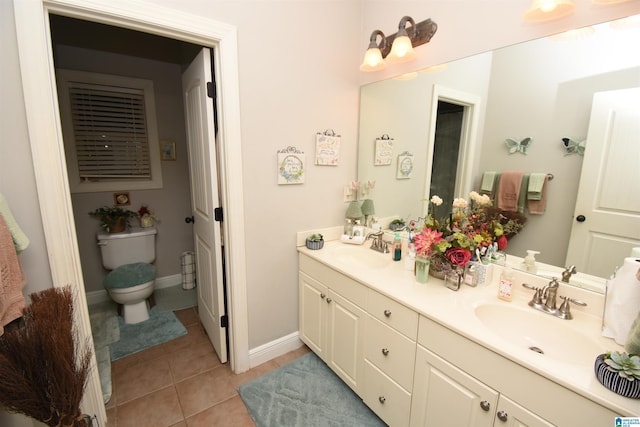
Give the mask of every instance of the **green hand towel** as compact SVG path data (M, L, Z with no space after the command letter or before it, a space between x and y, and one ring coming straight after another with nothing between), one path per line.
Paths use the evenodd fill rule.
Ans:
M632 354L636 354L640 355L640 312L632 325L626 342L625 347L628 353Z
M521 183L520 189L517 206L517 210L519 214L524 214L527 197L527 190L529 185L529 181L530 175L528 174L524 174Z

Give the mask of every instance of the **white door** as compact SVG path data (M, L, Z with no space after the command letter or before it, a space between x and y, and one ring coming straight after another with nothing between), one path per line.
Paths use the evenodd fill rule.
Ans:
M214 211L219 205L217 177L218 179L215 147L212 143L215 139L213 102L207 95L207 82L212 82L210 52L206 47L198 55L183 74L182 81L189 160L192 207L194 222L193 229L196 260L196 276L198 295L198 310L201 321L221 362L225 363L227 359L226 325L222 324L225 313L221 232L221 223L215 221Z
M640 245L640 87L599 93L594 95L582 170L569 246L565 265L576 265L577 271L602 277L609 277L616 267L621 265L625 257L629 256L631 248Z

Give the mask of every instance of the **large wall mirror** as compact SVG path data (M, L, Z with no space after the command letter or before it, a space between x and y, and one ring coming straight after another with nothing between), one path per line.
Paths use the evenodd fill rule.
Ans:
M594 93L640 87L640 55L636 54L640 41L640 28L627 28L616 21L595 26L585 37L564 40L556 36L532 41L458 60L442 66L417 71L414 75L375 82L361 87L358 174L359 181L375 181L376 185L369 195L375 204L375 216L382 218L395 217L415 219L424 215L425 199L430 193L432 165L441 161L434 156L433 133L434 98L446 93L460 94L460 98L473 100L471 109L461 101L469 121L461 133L469 146L461 151L458 161L449 161L446 167L458 179L455 197L466 197L469 190L478 190L483 171L521 170L526 173L541 172L553 174L554 179L548 183L546 211L541 215L529 215L525 229L508 243L507 253L522 256L530 249L539 251L538 261L563 267L574 262L567 257L584 157L578 154L567 154L562 138L579 141L587 137ZM384 135L393 139L393 155L391 165L375 165L375 141ZM533 138L526 155L520 152L509 154L505 141L509 139ZM411 155L412 167L409 174L398 168L398 163L407 153ZM631 181L637 180L638 171L619 171ZM603 266L597 276L608 276L615 266ZM640 245L639 236L629 241L629 247ZM620 251L620 265L628 252L626 247ZM640 150L629 154L640 161ZM477 122L472 122L470 113L477 115Z

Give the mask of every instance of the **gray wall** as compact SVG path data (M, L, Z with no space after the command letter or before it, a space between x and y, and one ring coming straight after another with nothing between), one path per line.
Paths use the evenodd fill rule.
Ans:
M180 274L180 256L183 251L193 250L192 226L184 221L185 216L191 216L191 209L188 164L181 85L181 70L178 65L124 55L66 46L56 46L56 67L69 69L120 75L153 80L159 139L176 141L177 161L162 161L163 189L130 191L131 205L125 207L136 212L142 204L146 205L159 217L155 264L158 268L158 277ZM102 267L99 249L96 243L95 232L99 230L99 220L88 215L90 211L105 205L113 206L113 192L108 192L71 194L86 292L95 291L103 289L101 282L107 271ZM138 225L138 220L132 219L132 225Z

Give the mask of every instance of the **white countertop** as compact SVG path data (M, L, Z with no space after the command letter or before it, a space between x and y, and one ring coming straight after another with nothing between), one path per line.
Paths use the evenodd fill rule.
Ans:
M540 287L547 283L544 279L517 272L514 278L514 299L510 303L497 298L496 279L489 285L478 287L462 286L459 291L453 291L445 287L442 280L430 277L426 284L417 283L413 272L404 269L404 260L397 262L391 261L391 254L383 254L370 250L368 243L361 246L345 244L339 241L326 241L322 250L310 250L303 246L298 246L298 251L342 273L391 298L463 336L551 380L602 405L623 416L640 416L640 400L625 398L609 390L599 383L594 373L594 364L597 356L608 351L625 350L611 339L601 336L603 295L561 287L557 295L567 295L588 301L592 307L588 309L572 306L573 320L563 320L535 310L527 305L533 294L532 290L521 287L522 280ZM501 337L482 323L475 314L475 308L483 304L506 304L516 309L529 310L559 323L559 328L570 328L594 341L594 347L602 350L598 353L577 355L570 363L538 354ZM364 254L368 261L380 259L379 266L367 268L352 262L344 254L359 255L358 251L369 251ZM549 334L560 333L556 330L549 330ZM584 292L576 296L572 292Z

